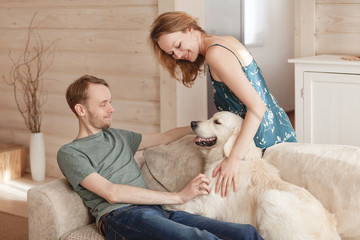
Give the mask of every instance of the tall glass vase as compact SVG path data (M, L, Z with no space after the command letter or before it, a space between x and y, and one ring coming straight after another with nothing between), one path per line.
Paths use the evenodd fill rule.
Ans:
M30 164L32 179L35 181L43 181L45 178L45 149L44 142L43 133L31 133L30 146Z

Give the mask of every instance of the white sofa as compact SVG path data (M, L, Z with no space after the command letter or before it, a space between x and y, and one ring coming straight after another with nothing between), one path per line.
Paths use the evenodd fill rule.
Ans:
M336 215L338 223L338 231L343 240L360 240L360 148L348 146L320 145L293 143L282 143L267 149L263 158L277 167L283 179L290 182L306 188L323 203L328 210ZM63 240L88 239L105 239L96 229L94 219L80 198L72 189L65 178L61 178L46 184L32 188L28 192L29 228L29 240L47 239L51 240L59 239ZM181 189L187 182L202 169L202 160L197 148L192 142L193 136L189 135L178 141L165 146L158 146L144 151L145 164L141 164L144 178L151 189L172 191ZM186 167L192 169L192 173L185 175L181 168Z

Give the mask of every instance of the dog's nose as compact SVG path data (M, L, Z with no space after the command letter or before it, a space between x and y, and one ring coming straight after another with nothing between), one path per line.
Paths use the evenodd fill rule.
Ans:
M197 127L198 123L198 121L191 121L191 128L193 129Z

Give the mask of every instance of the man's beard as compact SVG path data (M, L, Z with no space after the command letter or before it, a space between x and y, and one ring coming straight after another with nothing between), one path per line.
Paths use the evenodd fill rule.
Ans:
M102 121L103 119L103 118L95 116L95 115L90 112L89 113L89 123L95 128L99 129L104 130L108 129L111 125L111 121L110 123L106 123Z

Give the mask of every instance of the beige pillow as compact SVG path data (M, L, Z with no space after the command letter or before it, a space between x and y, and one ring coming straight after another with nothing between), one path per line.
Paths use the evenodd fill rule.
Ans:
M154 190L179 191L185 187L187 183L195 177L198 173L203 171L203 160L198 146L193 143L194 135L188 135L167 145L160 145L144 150L143 154L145 159L145 163L142 167L142 171L143 177L149 188Z

